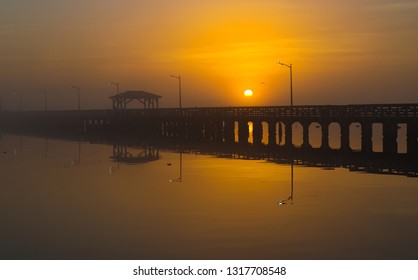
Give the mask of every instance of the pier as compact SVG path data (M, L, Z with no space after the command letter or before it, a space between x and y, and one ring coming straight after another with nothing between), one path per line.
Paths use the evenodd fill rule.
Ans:
M381 125L383 134L383 154L398 154L398 131L401 126L406 127L406 140L407 154L416 157L418 153L418 104L368 104L366 105L327 105L289 106L224 107L168 108L112 110L36 111L0 111L0 130L20 132L29 131L71 131L79 133L108 133L112 134L131 133L153 135L184 141L202 141L218 143L249 143L250 133L252 137L252 145L263 145L294 148L293 138L295 124L302 128L302 143L300 149L311 149L310 139L311 135L310 131L313 125L321 131L321 144L319 149L326 150L331 149L329 141L331 126L339 128L340 151L351 151L350 144L350 128L354 126L361 131L361 153L373 153L373 126L377 124ZM261 141L266 134L268 141Z

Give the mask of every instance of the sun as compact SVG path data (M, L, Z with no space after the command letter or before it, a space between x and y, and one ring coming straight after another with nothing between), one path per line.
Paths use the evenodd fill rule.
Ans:
M253 95L253 91L250 89L248 89L244 91L244 96L249 97L251 97Z

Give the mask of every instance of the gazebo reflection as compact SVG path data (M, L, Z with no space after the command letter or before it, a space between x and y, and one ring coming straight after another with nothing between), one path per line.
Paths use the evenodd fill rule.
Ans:
M154 145L144 144L138 147L128 147L128 144L125 142L120 142L113 144L113 154L111 158L113 162L129 164L139 164L151 162L160 159L159 150ZM131 152L127 149L133 149L137 148L137 152Z

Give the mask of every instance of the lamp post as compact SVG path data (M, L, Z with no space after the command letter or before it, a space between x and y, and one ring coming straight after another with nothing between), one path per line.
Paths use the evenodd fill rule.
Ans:
M118 95L119 93L119 83L117 82L108 81L109 86L110 85L112 85L116 86L116 91Z
M171 75L171 77L178 79L179 83L179 107L181 110L182 106L181 90L181 76L179 75L175 76L177 75Z
M12 94L19 97L19 111L22 111L22 95L18 93L15 92Z
M78 98L78 109L80 112L81 107L80 109L80 87L74 86L70 86L72 85L68 86L73 89L77 90Z
M293 94L292 77L292 64L287 64L280 62L278 62L278 64L288 67L290 70L290 101L291 111L293 114Z
M44 104L45 112L48 111L48 96L47 91L43 91L44 95Z

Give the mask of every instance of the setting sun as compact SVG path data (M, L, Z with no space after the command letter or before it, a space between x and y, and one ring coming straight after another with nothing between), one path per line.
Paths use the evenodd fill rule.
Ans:
M250 89L248 89L244 91L244 95L247 97L249 97L253 95L253 91Z

